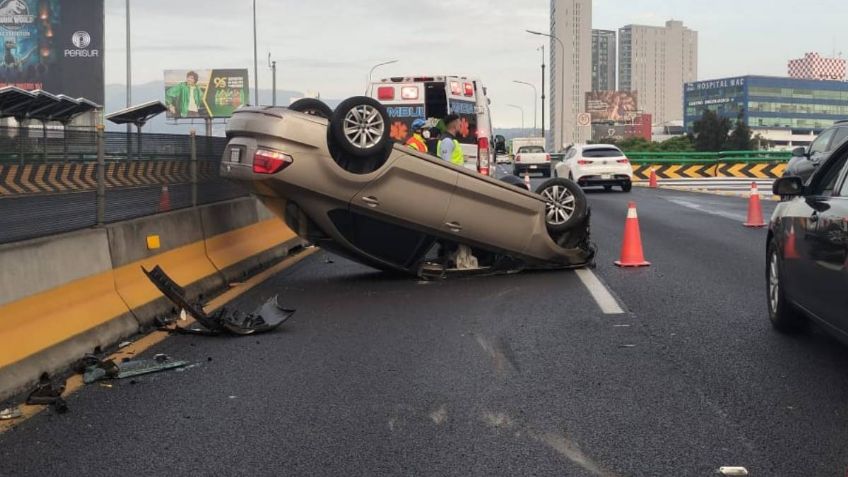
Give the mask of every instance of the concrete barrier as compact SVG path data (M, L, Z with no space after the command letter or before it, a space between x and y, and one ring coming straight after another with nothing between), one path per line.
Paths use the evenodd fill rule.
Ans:
M172 311L172 306L145 277L141 269L160 265L192 296L212 293L233 281L284 256L300 242L290 230L253 199L240 199L193 209L188 209L110 225L106 227L0 246L0 402L34 384L42 373L55 374L98 346L104 348L139 332L157 316ZM151 249L148 237L158 236L159 247Z

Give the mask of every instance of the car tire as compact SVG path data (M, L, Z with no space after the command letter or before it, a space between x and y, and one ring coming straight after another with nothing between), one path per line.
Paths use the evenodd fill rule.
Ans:
M521 178L517 177L513 175L506 175L500 179L501 181L522 189L530 191L530 189Z
M331 108L320 100L313 98L302 98L291 104L288 109L299 112L323 118L329 120L332 118L333 112Z
M767 253L766 274L767 297L769 318L773 328L782 333L792 334L800 332L806 328L807 320L787 299L781 278L782 274L782 265L777 243L773 238L769 244Z
M552 234L557 235L568 231L578 225L583 223L589 210L587 198L581 188L573 181L561 178L554 178L546 181L536 189L536 193L542 196L546 203L546 215L545 220L548 231Z
M372 157L383 152L390 141L390 127L388 114L384 106L375 99L362 96L356 96L343 101L335 110L330 121L329 133L342 150L355 157Z
M632 182L629 181L622 184L622 191L626 193L629 193L632 189Z

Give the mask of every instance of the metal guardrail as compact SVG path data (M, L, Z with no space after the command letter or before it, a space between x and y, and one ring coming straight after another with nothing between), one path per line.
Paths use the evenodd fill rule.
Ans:
M225 138L185 135L107 133L103 131L70 131L64 136L61 131L48 131L47 135L33 136L31 131L0 128L0 243L17 241L151 215L161 212L227 200L248 195L244 189L219 177L218 169L226 142Z
M718 153L707 152L624 152L632 163L637 165L646 164L700 164L735 163L760 163L787 162L791 157L791 153L782 151L723 151Z

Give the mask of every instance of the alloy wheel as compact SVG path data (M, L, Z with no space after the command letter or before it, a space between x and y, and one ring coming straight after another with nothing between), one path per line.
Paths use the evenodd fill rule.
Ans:
M373 147L379 143L385 131L385 124L381 114L377 109L369 105L361 105L353 108L348 112L344 119L344 133L349 142L360 149L364 149Z
M575 198L571 191L567 188L559 185L554 185L540 192L546 203L546 221L552 225L560 225L565 223L573 214L576 207Z

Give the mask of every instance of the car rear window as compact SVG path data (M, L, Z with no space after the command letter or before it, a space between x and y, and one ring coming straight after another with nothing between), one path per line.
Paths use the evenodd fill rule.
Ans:
M617 149L613 148L594 148L582 151L582 156L588 158L618 157L623 155L621 151Z
M532 154L533 153L543 153L545 152L543 147L537 146L525 146L520 148L519 147L518 153Z

